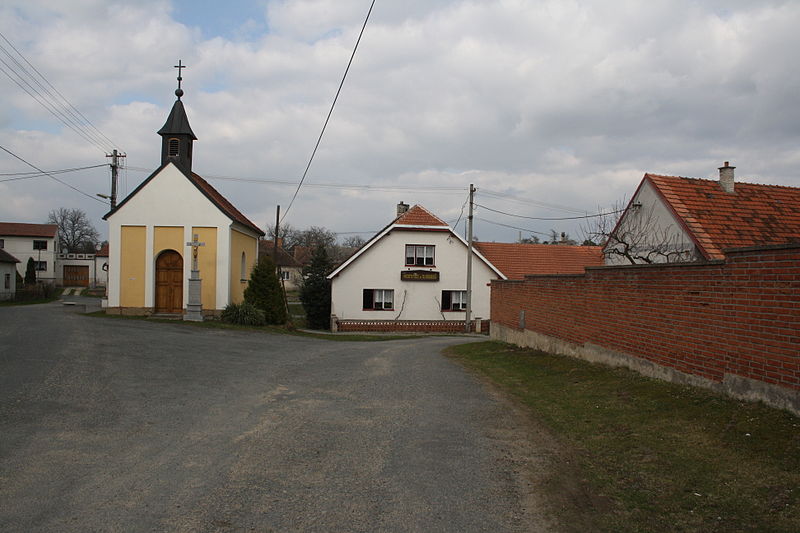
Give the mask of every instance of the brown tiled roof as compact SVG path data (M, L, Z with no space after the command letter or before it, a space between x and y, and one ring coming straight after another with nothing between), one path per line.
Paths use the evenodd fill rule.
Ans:
M96 254L96 257L109 257L109 247L108 243L104 243Z
M396 218L391 224L424 226L438 226L449 227L446 223L431 213L426 209L419 205L414 205L405 213Z
M20 261L12 255L5 251L4 249L0 248L0 263L19 263Z
M304 246L295 246L293 249L293 257L299 264L304 265L310 263L313 253L312 248Z
M55 237L58 227L56 224L34 224L26 223L0 222L0 236L42 237L53 238Z
M602 248L598 246L581 246L480 242L476 242L475 247L509 279L523 279L525 275L550 274L579 274L584 272L584 267L591 266L603 266Z
M237 209L211 185L201 177L195 173L191 173L191 179L200 190L218 207L228 216L233 220L251 229L261 236L266 234Z
M800 242L800 188L736 182L732 193L725 192L717 181L713 180L646 174L644 180L649 180L688 230L707 259L722 259L726 249Z
M273 240L260 240L258 244L259 250L259 256L266 255L272 258L274 262L276 262L278 266L285 267L300 267L303 265L295 259L292 255L285 251L282 247L278 246L277 255L278 259L276 260L274 254L275 249Z

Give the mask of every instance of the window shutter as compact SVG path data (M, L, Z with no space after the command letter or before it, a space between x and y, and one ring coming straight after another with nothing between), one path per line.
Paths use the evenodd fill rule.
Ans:
M451 292L449 291L442 291L442 310L450 310L451 306Z
M373 302L373 289L363 289L363 309L371 309L374 307Z

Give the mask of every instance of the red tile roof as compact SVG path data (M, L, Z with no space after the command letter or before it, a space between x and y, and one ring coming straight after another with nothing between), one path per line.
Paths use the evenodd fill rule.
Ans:
M279 244L277 251L277 262L274 255L275 248L273 240L259 240L258 244L259 254L260 256L267 255L281 267L300 267L303 265L298 261ZM280 244L281 239L279 239Z
M0 222L0 235L5 236L40 237L54 238L57 232L58 226L54 224L40 224L18 223L13 223Z
M726 193L715 180L645 174L644 180L649 180L685 226L707 259L723 259L725 249L800 242L800 188L736 182L733 193Z
M581 246L480 242L476 242L475 246L482 255L493 264L509 279L523 279L525 275L550 274L578 274L583 273L586 266L603 266L602 248L598 246Z
M108 243L104 243L96 254L97 257L109 257L109 247Z
M423 226L438 226L449 227L446 223L431 213L426 209L419 205L414 205L405 213L396 218L391 224Z
M261 236L266 234L237 209L211 185L196 173L191 173L191 179L200 190L231 219L251 229Z

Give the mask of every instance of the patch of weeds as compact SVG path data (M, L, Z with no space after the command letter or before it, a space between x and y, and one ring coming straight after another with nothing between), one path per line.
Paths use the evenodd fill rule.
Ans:
M597 519L602 531L625 532L711 531L718 532L763 531L794 533L800 529L800 417L761 404L737 401L704 389L683 386L646 378L626 369L609 367L496 342L483 342L452 347L447 353L467 367L483 375L522 402L533 416L555 433L577 456L582 477L587 481L593 494L611 503Z

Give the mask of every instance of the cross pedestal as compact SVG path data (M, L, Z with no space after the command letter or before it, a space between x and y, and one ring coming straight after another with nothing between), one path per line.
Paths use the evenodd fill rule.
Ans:
M183 320L188 321L203 321L201 291L201 279L199 274L198 261L198 247L206 245L202 242L198 242L198 235L194 233L193 241L186 243L186 246L191 246L193 259L191 274L188 283L188 296L186 312L183 316Z

